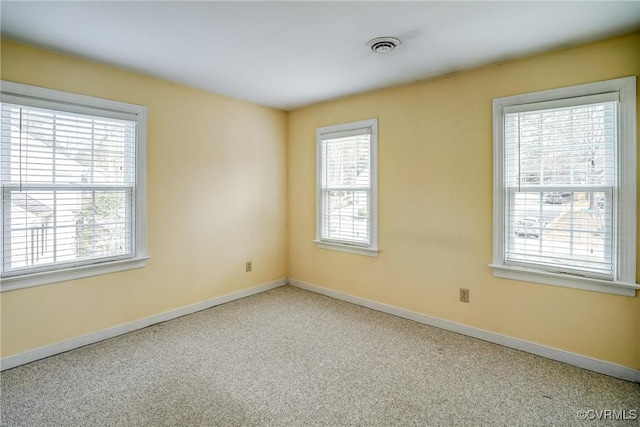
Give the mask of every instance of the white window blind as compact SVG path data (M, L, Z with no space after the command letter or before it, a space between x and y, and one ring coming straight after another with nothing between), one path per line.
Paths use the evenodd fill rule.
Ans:
M370 134L365 134L322 140L323 160L323 192L324 210L322 232L322 238L345 242L368 244L370 240L370 225L369 204L371 188L370 175Z
M533 264L555 271L562 271L612 279L615 271L616 248L613 227L616 172L617 101L610 101L505 114L505 170L507 186L507 226L506 262L517 264Z
M367 248L375 248L375 158L375 130L371 127L377 122L373 120L365 123L360 122L334 127L322 128L318 134L318 191L319 195L318 230L318 241Z
M136 233L139 198L137 180L139 121L112 117L105 111L105 116L79 113L77 105L63 109L35 107L33 102L18 103L4 101L1 106L1 133L0 148L2 275L4 279L139 257L143 242L137 242L141 235ZM40 102L45 105L56 105L49 102Z

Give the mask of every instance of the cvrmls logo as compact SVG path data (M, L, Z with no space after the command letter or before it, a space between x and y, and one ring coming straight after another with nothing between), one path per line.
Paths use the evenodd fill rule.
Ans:
M599 420L635 420L638 418L637 414L637 410L616 410L604 409L602 410L584 410L578 411L577 415L580 419Z

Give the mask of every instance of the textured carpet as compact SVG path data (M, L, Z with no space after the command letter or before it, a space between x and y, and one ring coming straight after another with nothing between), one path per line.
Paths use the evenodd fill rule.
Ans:
M1 376L2 426L315 426L362 425L401 426L493 426L640 425L640 386L543 358L353 305L288 286L233 302L3 372ZM608 420L604 410L625 411L622 417L639 420ZM588 411L588 419L582 421L578 411Z

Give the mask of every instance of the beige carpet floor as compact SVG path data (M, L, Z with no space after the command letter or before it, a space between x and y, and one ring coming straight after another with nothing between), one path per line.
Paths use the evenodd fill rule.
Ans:
M286 286L2 372L1 420L3 426L331 426L354 425L399 426L505 426L640 425L640 386L522 352L403 319L288 286ZM580 419L581 411L594 419L603 410L624 411L627 420Z

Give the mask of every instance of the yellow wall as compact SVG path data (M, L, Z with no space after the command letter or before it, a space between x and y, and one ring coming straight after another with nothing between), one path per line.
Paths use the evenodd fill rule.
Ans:
M492 98L640 74L640 32L596 43L487 67L418 83L350 97L294 111L289 116L289 277L335 290L501 334L638 369L640 365L640 299L494 278L488 265L492 256ZM313 241L315 235L315 131L317 127L373 117L379 118L379 243L381 251L378 259L315 248ZM458 302L459 287L469 288L471 303Z
M145 269L2 293L2 358L288 276L292 278L410 310L634 368L640 368L640 299L493 278L487 265L491 262L492 224L492 98L631 75L640 75L640 32L592 44L312 106L289 114L3 40L1 79L140 104L148 106L148 246L151 257ZM315 236L315 131L316 127L373 117L379 117L379 143L380 257L373 258L319 249L311 242ZM471 303L458 303L458 287L470 288ZM251 259L255 271L244 273L244 261Z
M148 252L151 257L146 268L132 271L2 293L2 357L13 355L268 282L286 277L286 153L287 113L181 86L164 81L52 53L4 40L1 46L1 79L148 106L147 173L147 202ZM253 260L253 273L244 273L246 260Z

